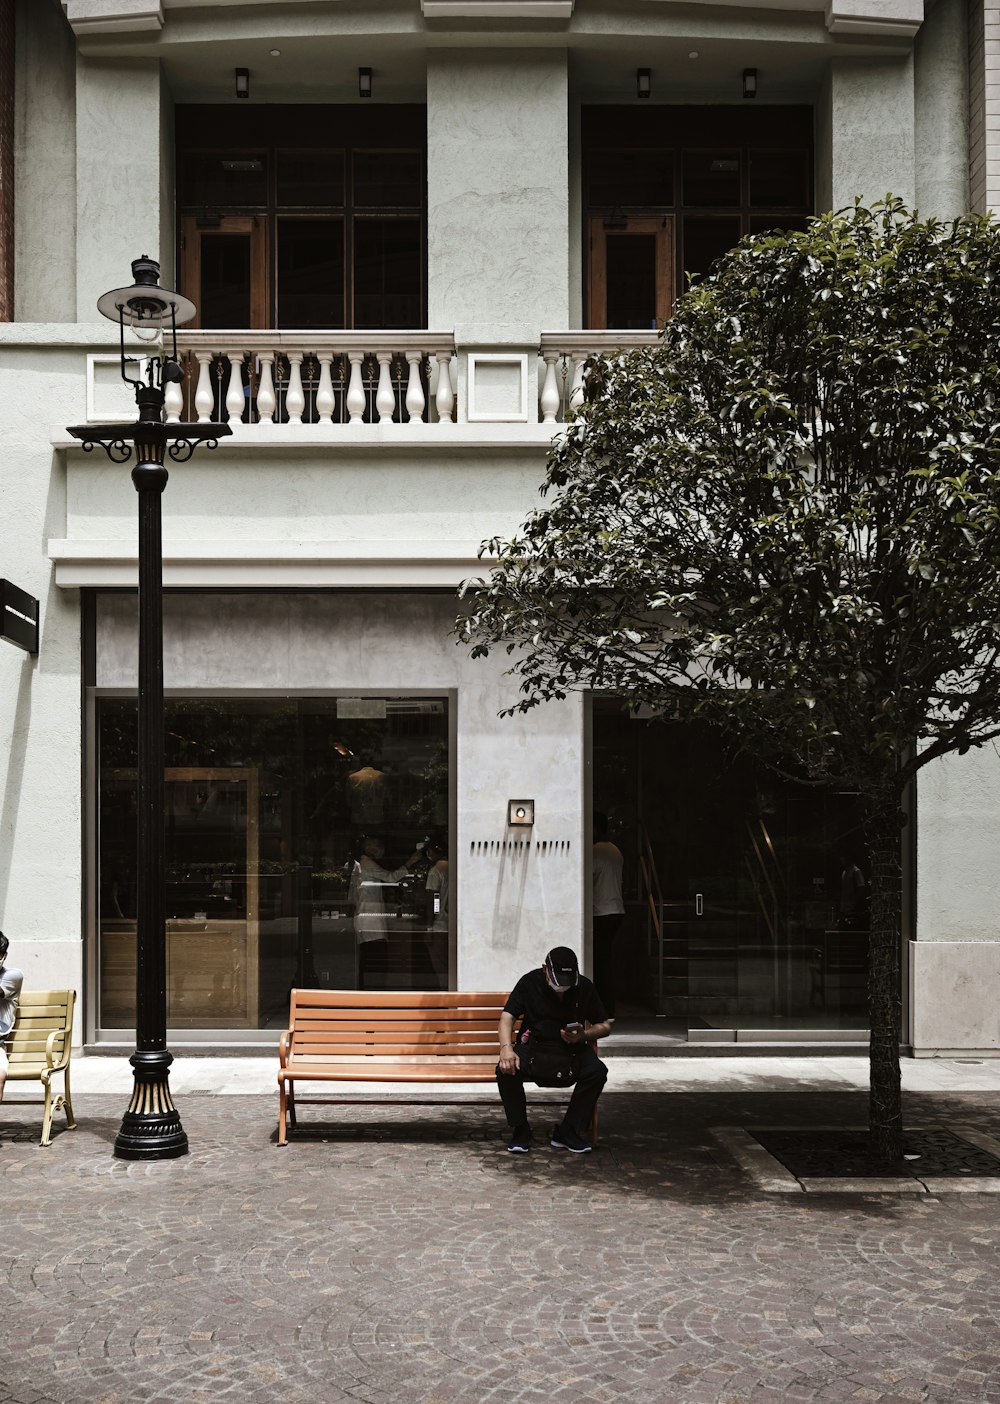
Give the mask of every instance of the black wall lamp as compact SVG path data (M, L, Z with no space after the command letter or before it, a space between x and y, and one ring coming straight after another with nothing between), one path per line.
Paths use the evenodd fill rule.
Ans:
M249 98L249 70L245 68L235 68L235 94L237 98L244 99Z
M651 94L651 70L648 68L641 68L636 70L636 94L639 99L648 99Z
M743 97L746 99L751 99L757 96L758 77L756 68L747 68L743 70L742 80L743 84Z
M358 68L358 87L359 97L365 99L371 98L372 94L372 69L367 67Z

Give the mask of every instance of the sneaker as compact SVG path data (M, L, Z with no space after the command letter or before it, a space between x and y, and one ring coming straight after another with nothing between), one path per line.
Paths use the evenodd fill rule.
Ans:
M526 1124L514 1129L507 1147L508 1152L515 1153L526 1153L530 1151L532 1140L532 1134L530 1129Z
M552 1147L559 1149L566 1149L578 1154L587 1153L592 1150L592 1144L579 1136L568 1126L554 1126L551 1141Z

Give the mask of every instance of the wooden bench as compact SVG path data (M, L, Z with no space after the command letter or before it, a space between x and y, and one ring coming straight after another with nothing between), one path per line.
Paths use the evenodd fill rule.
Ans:
M279 1146L287 1145L287 1131L296 1127L296 1082L372 1082L390 1084L421 1083L427 1084L494 1083L498 1054L497 1026L508 994L499 992L477 993L408 991L387 992L307 990L292 989L288 1030L281 1035L279 1046ZM469 1098L393 1098L407 1105L468 1105ZM298 1097L299 1105L342 1105L360 1101L356 1098ZM499 1105L495 1093L487 1104Z
M24 991L20 995L14 1028L5 1041L9 1059L8 1082L40 1079L44 1092L44 1099L18 1099L16 1105L44 1105L41 1146L50 1146L53 1110L65 1110L68 1129L75 1129L70 1092L70 1064L73 1021L76 994L74 990ZM63 1094L54 1094L51 1082L53 1075L61 1072L63 1076Z

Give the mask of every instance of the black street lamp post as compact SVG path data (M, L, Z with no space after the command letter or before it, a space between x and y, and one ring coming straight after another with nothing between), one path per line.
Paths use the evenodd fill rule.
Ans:
M177 358L176 327L194 317L195 305L175 292L159 287L159 263L145 256L131 264L135 285L103 294L97 309L120 325L121 377L134 387L139 417L135 424L73 425L67 431L82 442L85 452L100 444L113 462L124 463L135 455L131 476L138 495L138 595L139 599L136 996L136 1049L130 1060L134 1070L134 1090L115 1143L115 1157L140 1160L171 1158L187 1153L188 1141L169 1090L169 1067L173 1060L166 1044L166 947L164 837L164 753L161 499L168 477L164 459L182 462L190 458L199 442L214 450L218 439L231 433L228 423L164 424L164 384L183 382L184 375ZM169 356L160 348L146 359L145 381L127 371L141 362L125 353L124 326L132 326L141 339L172 338Z

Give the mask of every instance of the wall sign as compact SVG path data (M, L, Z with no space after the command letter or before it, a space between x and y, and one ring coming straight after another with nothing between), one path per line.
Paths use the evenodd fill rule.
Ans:
M33 655L38 654L38 621L39 601L4 579L0 579L0 638L4 638Z

